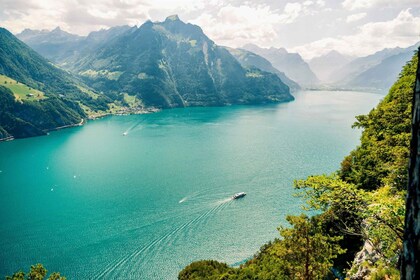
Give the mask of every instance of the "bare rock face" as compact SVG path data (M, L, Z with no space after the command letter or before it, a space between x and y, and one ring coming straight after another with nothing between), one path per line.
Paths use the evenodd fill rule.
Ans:
M409 181L407 194L405 225L401 271L401 279L405 279L409 280L414 279L419 279L420 275L420 58L419 61L417 71L415 91L413 101L413 116L412 129L411 150L409 170ZM416 55L420 56L420 52Z
M357 280L366 279L371 272L369 267L376 263L380 259L380 255L374 248L372 244L369 240L366 240L363 247L356 255L351 268L347 274L347 278L351 280Z

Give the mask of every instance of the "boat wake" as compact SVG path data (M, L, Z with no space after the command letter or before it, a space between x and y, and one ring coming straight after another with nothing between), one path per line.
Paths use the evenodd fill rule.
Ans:
M145 115L141 120L134 124L125 131L123 133L124 136L128 135L128 133L135 131L141 124L145 122L147 118L146 117ZM140 129L142 128L141 126Z
M96 279L102 278L107 279L123 275L128 276L129 270L135 268L139 269L143 263L147 261L149 256L156 256L166 247L170 246L180 239L191 235L195 229L199 228L208 221L211 217L220 212L232 202L232 198L228 198L217 201L213 204L213 207L208 210L203 212L196 217L180 225L161 236L154 239L148 243L142 246L137 248L133 251L120 259L110 263L103 270L91 278ZM184 197L179 203L186 202L191 196L189 197ZM159 246L162 242L166 246Z
M203 192L196 192L192 194L184 197L177 203L182 203L186 202L186 201L196 197L200 195Z
M182 198L179 202L180 203L184 203L182 202L188 201L186 200L190 197L186 197Z

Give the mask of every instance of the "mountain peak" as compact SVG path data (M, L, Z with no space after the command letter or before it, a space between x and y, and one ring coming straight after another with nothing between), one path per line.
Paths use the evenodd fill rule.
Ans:
M176 13L175 15L171 15L166 18L165 21L165 22L172 21L180 21L179 17Z

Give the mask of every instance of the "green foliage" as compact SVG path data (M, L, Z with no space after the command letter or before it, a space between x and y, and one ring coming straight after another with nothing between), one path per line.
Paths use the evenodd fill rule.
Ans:
M43 280L47 273L47 270L41 265L43 264L35 264L37 265L32 265L30 271L28 275L28 279L33 280Z
M369 204L363 213L365 226L364 225L366 239L370 240L375 249L389 267L397 267L398 257L402 249L402 244L404 223L405 211L405 192L401 191L396 191L387 185L375 191L368 194Z
M336 260L334 265L338 269L343 270L348 268L348 262L352 259L363 243L363 231L362 226L364 217L363 212L368 203L365 192L356 188L356 186L342 180L335 174L329 176L325 175L311 176L304 180L299 180L295 181L295 188L300 191L295 195L302 197L306 200L306 206L302 207L306 210L322 211L317 217L323 225L324 232L334 235L342 236L343 238L339 243L342 248L346 250L345 254L340 255Z
M378 262L376 265L391 269L397 267L398 256L401 251L404 215L405 211L404 192L395 190L389 186L385 186L375 191L365 191L357 188L354 184L346 182L341 179L336 175L327 176L322 175L320 176L311 176L304 180L296 181L295 185L301 192L297 194L306 199L308 207L304 208L308 210L320 210L323 212L317 216L324 225L324 231L342 235L345 242L341 243L343 247L353 253L346 256L347 260L342 260L341 262L351 260L357 250L359 250L363 240L369 240L376 254L381 256L382 264ZM339 267L343 267L343 262L334 264ZM347 242L352 239L360 242ZM372 268L376 267L371 265Z
M354 231L356 226L360 223L359 217L366 204L364 197L364 191L357 188L354 184L348 183L342 180L336 175L326 176L328 175L320 175L316 176L311 176L304 180L299 180L295 181L295 188L301 191L295 195L305 198L307 206L303 206L305 210L319 210L323 211L322 215L324 220L328 219L341 224L344 230L350 231Z
M398 80L392 87L389 93L380 104L367 115L357 117L357 121L354 126L363 129L360 146L355 149L342 163L338 176L312 176L305 180L297 181L296 188L305 190L299 194L306 198L310 209L322 210L321 218L326 221L333 219L335 226L326 228L337 230L337 225L344 224L344 227L338 227L346 240L355 234L361 236L371 244L374 256L373 260L357 264L352 269L350 273L354 273L358 269L369 269L372 279L398 278L398 261L402 248L403 224L405 212L405 188L407 184L409 146L411 130L411 108L417 62L416 54L411 61L403 69ZM346 248L353 251L359 247L347 242ZM351 255L349 255L347 261L351 261Z
M330 270L333 264L333 260L340 254L345 253L338 244L342 237L329 235L324 232L321 221L315 217L311 218L301 214L301 216L288 216L287 220L292 227L288 228L284 227L278 228L282 239L274 242L263 247L257 256L239 268L231 268L224 264L213 261L201 261L192 263L181 271L178 278L182 280L193 279L300 279L323 279L331 274Z
M363 189L372 190L377 189L383 185L388 185L400 190L404 189L407 184L407 172L411 126L411 108L417 62L416 54L407 64L403 69L398 80L391 88L388 94L380 104L367 115L358 116L357 121L353 126L363 129L360 146L351 153L342 163L340 175L344 180L355 184Z
M405 212L405 186L407 182L407 165L408 161L411 117L411 108L417 61L416 55L403 69L398 80L381 103L366 116L358 116L355 126L363 129L360 145L345 158L338 173L329 176L325 175L311 176L304 180L297 180L294 185L298 191L297 195L305 200L306 204L303 208L315 215L311 218L304 216L291 216L287 218L292 228L280 228L280 233L283 239L265 245L256 256L238 269L230 269L226 279L324 279L328 276L330 267L342 270L347 269L365 242L372 246L370 255L359 262L354 262L347 275L352 275L360 271L367 271L369 279L399 279L398 261L402 248L403 223Z
M40 135L44 135L47 131L60 127L77 124L86 116L85 112L81 109L80 104L92 110L108 110L108 104L113 101L103 94L94 99L84 85L68 73L54 66L12 35L6 30L0 27L0 81L2 85L0 89L0 105L1 109L0 128L1 138L12 136L18 138ZM15 102L14 98L10 99L9 92L5 88L10 89L19 102Z
M11 276L6 276L6 280L44 280L47 274L47 270L44 268L42 264L31 265L30 271L27 273L27 277L24 272L20 271L15 273ZM54 272L49 276L47 280L66 280L66 277L60 275L60 273Z
M229 274L234 270L225 264L210 260L204 260L202 261L193 262L182 270L179 274L178 279L186 280L205 279L213 280L226 279L221 276Z
M290 278L299 279L323 279L330 273L330 269L333 265L333 260L340 254L345 252L337 243L343 238L340 236L331 236L323 231L322 222L316 217L309 218L304 215L299 216L289 216L285 219L294 227L288 228L280 227L280 235L284 238L280 241L281 246L275 247L274 251L276 256L284 261L284 270Z
M20 138L46 134L49 129L70 125L78 124L85 115L81 108L73 102L68 100L53 97L38 101L26 101L22 103L16 101L11 90L0 85L0 125L1 131L6 131L7 135L11 135L16 138Z

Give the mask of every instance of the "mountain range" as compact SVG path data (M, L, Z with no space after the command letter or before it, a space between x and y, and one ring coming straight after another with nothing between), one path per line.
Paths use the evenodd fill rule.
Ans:
M127 26L121 26L113 27L107 30L103 30L91 32L88 36L84 37L71 34L62 30L58 27L51 31L43 30L36 30L26 29L22 32L16 35L20 39L46 58L52 61L58 65L69 70L78 70L74 67L80 59L81 60L90 53L95 51L101 46L107 45L113 38L117 37L128 30L134 28ZM267 72L276 74L293 91L299 90L300 86L295 82L289 78L282 72L273 67L269 61L262 57L254 53L241 49L225 48L240 62L243 67L255 67ZM238 55L240 53L243 55Z
M370 90L387 91L398 77L400 70L405 64L413 56L414 52L418 47L419 43L416 44L407 48L398 48L386 49L364 57L357 58L341 67L334 72L334 76L332 82L339 87L350 89L363 89Z
M289 78L282 72L273 67L271 63L266 59L256 54L246 50L239 48L235 49L226 47L227 50L240 62L242 66L247 67L255 67L268 72L276 74L285 84L289 86L289 87L292 92L300 90L302 88L298 84Z
M307 62L305 62L301 56L297 53L289 53L286 49L282 48L261 48L256 45L252 44L247 44L242 48L259 55L270 61L272 65L279 71L285 73L285 75L303 87L314 87L318 86L320 82L318 78L311 69Z
M402 65L410 58L415 46L404 48L385 49L374 54L363 57L352 57L333 51L305 62L299 54L293 54L282 48L275 48L265 49L249 44L240 49L226 48L240 63L244 67L255 67L267 72L275 73L293 92L302 88L322 88L326 85L331 88L355 89L373 91L386 91L396 78ZM51 31L25 30L16 36L39 53L56 64L78 75L80 71L79 66L88 57L95 53L101 48L110 44L118 37L136 31L137 27L123 26L118 26L105 30L95 31L84 37L65 32L58 27Z
M147 21L139 27L121 26L92 32L87 36L79 36L63 31L58 27L51 31L26 29L16 37L5 29L0 29L0 140L47 134L49 130L80 124L82 120L114 113L140 113L150 109L195 106L222 106L234 104L261 104L294 100L291 92L304 88L314 88L322 86L317 76L336 88L375 90L388 89L398 74L399 69L411 56L417 45L407 48L386 49L366 57L352 58L333 51L306 63L298 53L290 53L282 48L261 48L255 45L248 45L237 49L219 46L206 36L199 26L183 22L175 14L160 22Z
M308 63L311 69L316 75L320 79L321 83L329 83L333 78L334 80L335 73L338 69L352 61L355 57L344 55L334 50L324 55L317 57L311 59Z
M242 64L226 49L217 45L205 35L200 27L182 22L177 16L170 16L163 22L154 22L148 21L139 27L124 26L93 32L88 37L82 37L65 32L58 28L50 32L26 30L17 36L46 57L67 71L60 70L5 29L1 29L0 80L4 82L1 92L3 110L0 120L0 138L16 138L46 134L48 130L80 123L83 118L104 114L119 112L129 112L146 108L167 108L193 106L221 106L235 104L259 104L290 101L293 99L288 86L281 81L282 74L265 71L254 66ZM20 91L11 85L19 85Z
M256 104L292 100L288 87L274 74L262 71L256 68L244 68L226 49L218 46L205 35L200 27L182 22L177 16L170 16L163 22L154 22L148 21L138 28L131 29L114 38L77 62L74 66L73 71L82 76L85 82L99 91L107 91L111 94L127 93L136 96L143 101L145 105L166 108L192 106L216 106L232 104Z

